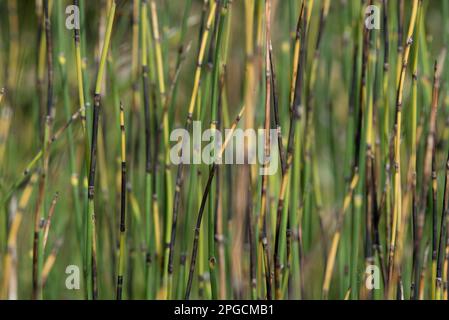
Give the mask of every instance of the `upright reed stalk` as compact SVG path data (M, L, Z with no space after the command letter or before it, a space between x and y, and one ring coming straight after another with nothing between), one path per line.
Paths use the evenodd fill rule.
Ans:
M243 106L240 111L234 122L228 132L224 142L219 151L211 168L209 172L207 183L201 201L201 203L196 223L194 240L193 244L191 260L188 281L185 296L185 300L189 299L193 281L193 277L195 269L196 263L196 259L198 251L198 246L200 234L202 219L207 199L216 170L216 166L221 160L223 154L226 148L230 141L233 137L234 132L242 116L246 106Z
M207 43L211 27L215 17L217 8L217 3L213 0L207 20L205 29L202 35L199 50L194 78L192 94L190 100L185 128L188 132L191 127L193 114L196 104L200 82L203 62ZM175 191L173 201L173 214L167 223L171 223L170 237L168 257L167 264L168 262L167 268L168 274L172 274L173 266L173 258L176 235L176 229L180 203L181 191L183 180L183 163L181 159L179 166L178 164L176 179ZM182 154L180 154L180 158L182 159ZM181 139L181 146L183 142Z
M414 0L413 3L409 27L407 35L406 44L403 56L401 72L399 78L396 99L396 106L394 128L393 130L394 144L393 168L394 172L393 180L394 184L393 197L394 201L393 210L393 216L390 247L389 260L389 267L388 296L392 297L393 293L393 289L397 282L392 282L394 269L394 259L397 235L402 227L402 196L401 187L400 164L401 160L400 153L402 114L403 91L411 44L412 44L412 38L418 11L418 7L421 3L421 0Z
M121 185L120 208L120 236L119 247L120 245L119 254L119 264L117 280L117 291L116 296L117 300L122 300L122 294L123 280L125 269L125 259L126 223L126 189L127 191L126 185L127 181L126 170L126 143L125 120L124 109L122 103L120 103L120 120L121 142Z
M45 199L46 181L48 173L49 157L48 143L52 128L52 120L54 116L53 107L53 53L52 44L51 21L51 17L49 13L49 0L44 0L44 7L45 31L47 62L47 101L45 123L45 129L43 141L42 171L39 186L39 192L38 201L35 212L33 251L33 299L43 299L42 284L42 277L41 277L43 265L43 245L42 230L44 213L45 209Z
M116 1L114 0L113 1L108 14L107 27L102 50L96 81L94 96L94 104L92 130L92 134L90 154L90 159L88 185L88 207L87 228L86 247L87 265L86 269L87 275L87 287L88 299L98 299L97 270L97 254L96 250L95 215L95 208L94 204L95 196L95 182L97 155L99 117L101 109L101 88L110 41L115 14L116 5Z

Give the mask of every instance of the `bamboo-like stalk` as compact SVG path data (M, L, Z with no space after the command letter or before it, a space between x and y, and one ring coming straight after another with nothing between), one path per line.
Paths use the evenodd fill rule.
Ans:
M225 189L223 181L230 176L225 174L225 172L221 173L218 169L216 184L217 199L215 208L217 212L216 217L216 223L214 227L216 233L214 238L218 252L219 270L219 299L223 300L227 298L227 290L229 283L226 276L229 274L230 267L227 261L226 250L230 247L226 245L226 238L227 228L226 221L227 213L225 209L225 199L223 195ZM222 67L222 72L219 81L219 90L217 106L218 120L218 127L223 129L225 120L226 118L226 123L229 123L229 106L227 98L227 88L226 81L228 72L227 71L227 62L229 58L229 48L231 40L231 36L233 16L232 0L227 2L228 7L224 29L225 29L223 54L226 59L226 63Z
M201 76L202 66L211 26L214 20L216 11L218 7L216 2L212 1L204 32L202 33L194 79L192 94L190 100L185 128L189 132L192 123L192 119L197 99ZM170 238L167 255L168 258L167 263L167 269L168 274L172 274L174 248L176 237L176 229L180 203L181 191L183 180L183 162L181 161L177 168L175 191L173 199L173 213L171 217L166 223L171 224L171 228L168 233L170 235L169 240ZM183 142L181 139L181 145ZM164 264L164 270L165 268L165 262ZM182 157L181 153L180 157Z
M164 111L167 99L166 98L164 73L164 69L162 57L161 40L159 32L159 24L155 1L150 1L151 28L148 27L147 37L149 53L149 62L150 70L154 70L155 72L150 73L150 92L151 98L155 112L150 117L153 123L155 135L153 168L152 191L154 230L156 246L156 260L165 259L167 262L167 245L163 245L161 233L161 224L159 214L159 206L157 188L157 170L159 166L159 153L161 142L159 141L162 136L163 146L166 150L165 155L164 169L165 181L165 191L168 196L173 193L171 168L168 162L168 132L169 128L168 117L168 112ZM158 293L158 297L164 296L168 285L168 278L166 274L163 277L162 289ZM164 210L165 217L169 217L172 210L170 206L171 200L168 200ZM160 127L157 123L158 119L156 115L158 105L163 108L160 118L161 123ZM165 225L165 243L168 243L169 236L167 231L170 225L169 220ZM164 261L161 268L167 269ZM159 95L157 95L157 89L159 89Z
M155 50L155 55L159 94L159 99L163 107L165 107L167 99L166 94L162 55L161 43L157 11L155 1L150 2L152 28ZM165 292L166 290L167 298L171 297L172 285L172 274L169 269L170 252L169 245L171 238L170 234L171 230L170 215L172 212L171 206L167 204L166 208L165 241L166 245L164 250L163 277L163 292ZM165 113L163 109L162 117L163 135L163 139L165 151L165 172L166 190L167 194L171 195L173 190L172 185L172 174L170 169L169 156L169 129L168 109Z
M355 146L354 159L352 172L352 176L359 175L360 179L360 183L358 184L354 193L353 206L352 227L351 242L352 240L351 253L351 268L350 275L351 299L359 299L359 287L357 284L357 273L359 258L359 250L360 246L358 240L361 230L363 210L362 201L365 192L366 166L366 150L368 149L366 143L366 138L362 137L364 132L364 127L367 127L367 123L370 123L369 119L371 115L369 111L369 98L368 93L371 86L368 70L369 64L370 32L368 28L362 26L358 31L358 39L361 50L361 69L360 82L356 90L358 89L358 101L357 123L354 142ZM364 21L361 18L360 22ZM373 3L371 0L369 3Z
M264 1L254 1L254 13L255 35L255 43L254 48L247 41L247 54L250 48L253 53L251 60L249 66L254 67L254 73L247 76L253 76L249 79L248 90L258 90L261 97L260 105L264 103L262 99L266 98L266 93L264 93L265 87L260 80L265 68L264 57L264 40L263 35L264 31L264 27L263 23L265 14L264 9L265 4ZM266 286L268 273L264 274L264 268L266 269L265 258L269 259L269 255L263 252L264 248L261 244L260 219L262 190L258 190L262 188L262 179L255 179L257 175L257 167L251 166L251 176L255 181L249 182L256 185L259 193L257 198L255 217L256 215L255 228L255 238L257 242L256 248L257 274L258 292L258 296L263 297L266 295ZM258 101L253 96L252 92L246 92L245 101L250 101L248 117L246 121L246 126L253 129L257 120L262 121L256 115L256 109ZM256 143L250 141L247 143ZM263 279L265 275L265 280Z
M139 82L140 78L139 59L139 46L140 0L133 0L132 5L131 19L132 27L131 52L131 64L130 81L132 93L131 95L129 123L129 133L127 137L127 143L129 146L127 150L128 165L127 170L127 179L126 188L130 199L133 197L133 189L136 185L139 162L139 158L137 154L140 131L140 112L139 108L140 104L140 99ZM143 246L145 243L145 224L142 224L140 209L135 201L133 205L129 205L133 219L130 224L129 228L132 232L128 232L128 238L134 239L133 235L135 231L140 235L136 237L135 244ZM131 281L133 279L134 267L134 259L140 255L130 254L133 259L130 263L129 273ZM134 291L130 289L134 282L130 281L128 286L130 294ZM134 250L134 245L131 245L131 253L142 251L144 250ZM134 296L130 295L129 299ZM134 201L130 200L130 204Z
M47 99L45 123L45 130L43 139L42 158L42 171L39 186L39 193L38 200L35 212L34 225L33 254L33 299L43 299L42 284L42 279L43 255L42 221L44 214L46 181L48 173L49 158L48 141L51 134L53 118L54 117L53 94L53 59L51 19L48 0L44 0L44 4L43 8L44 12L45 30L46 47L47 61Z
M374 235L375 233L375 217L378 216L377 199L376 182L375 167L376 169L375 155L376 149L375 149L376 123L375 96L373 85L376 79L376 66L377 60L372 42L376 42L376 34L374 30L367 34L369 43L368 46L368 64L367 68L368 78L368 85L369 89L365 108L367 109L365 124L366 129L365 134L365 143L366 147L365 154L365 195L366 199L365 216L365 264L367 267L375 263L373 249L375 245ZM361 288L361 298L373 298L373 292L368 292Z
M224 50L223 39L226 41L225 34L225 26L228 10L228 2L225 0L219 0L216 14L214 32L216 36L212 35L212 41L215 37L217 42L211 44L209 55L209 63L212 67L211 86L212 86L211 99L211 122L210 127L213 133L215 129L219 129L222 115L221 108L222 91L220 90L224 85L223 83L219 85L218 81L224 81L223 79L219 80L219 77L223 77L224 69L226 62L226 55L222 51ZM211 290L212 299L216 300L218 297L218 277L216 268L217 262L216 252L217 246L217 228L220 222L218 215L218 204L220 196L219 192L220 180L219 168L216 168L216 184L211 186L209 201L208 232L208 243L209 267ZM213 135L213 142L217 138Z
M389 160L389 149L390 113L389 95L390 71L390 34L389 29L388 0L383 0L382 4L383 8L383 38L384 42L383 69L382 96L383 96L383 118L382 143L382 162L385 162L385 173L383 177L384 193L386 199L390 199L390 188L391 178ZM386 235L387 239L391 239L390 230L390 218L389 201L384 201L386 204L385 214L386 218Z
M414 0L412 8L411 18L408 30L406 44L403 56L401 73L400 74L397 91L396 102L395 118L393 134L394 140L394 154L393 158L394 164L394 175L393 180L394 184L393 197L394 201L393 212L389 258L389 267L388 296L392 298L393 288L396 284L392 280L394 269L394 257L396 248L396 237L402 227L402 195L401 188L400 165L400 141L402 118L402 110L403 92L405 77L413 34L419 5L419 8L422 1Z
M76 166L76 145L72 127L68 126L65 130L67 134L69 157L69 163L71 174L70 182L72 187L72 196L75 212L75 218L76 232L81 245L79 246L81 254L83 254L84 246L83 240L84 240L82 229L83 207L78 193L79 183L79 175ZM66 56L67 46L66 42L63 36L64 28L65 28L63 18L59 15L57 15L56 27L57 39L56 48L58 52L58 58L57 60L59 68L59 74L62 82L61 87L64 109L66 118L71 122L69 83L67 71L67 60ZM55 3L57 13L60 12L62 9L60 0Z
M312 139L314 132L313 126L314 116L314 111L312 105L313 96L310 92L308 84L314 82L316 70L317 62L313 62L310 71L310 77L306 78L305 89L305 126L304 133L305 135L303 159L305 163L304 166L304 177L302 183L302 188L304 191L302 195L302 200L304 203L304 208L302 214L302 227L306 235L304 238L304 249L307 250L310 248L313 220L311 211L313 203L312 204L313 176L312 149ZM307 20L306 30L309 30L312 12L315 2L310 0L307 5L305 12ZM318 31L317 44L319 44L322 31L322 24L321 24ZM325 1L323 3L322 10L327 6ZM325 15L319 14L324 18L325 18ZM316 55L315 61L319 58ZM306 43L305 48L309 47ZM324 14L323 10L320 11ZM317 49L316 45L314 49Z
M185 61L186 55L190 50L190 46L182 47L182 52L180 52L180 56L177 62L176 69L173 76L171 84L167 93L166 94L167 97L165 101L165 105L163 106L162 115L161 117L164 118L166 112L168 114L169 109L173 104L174 94L178 83L180 71L184 61ZM157 192L156 188L153 188L153 207L154 215L158 214L157 196ZM163 124L158 126L158 135L163 129ZM156 160L153 166L153 171L156 172L156 167L157 165ZM155 220L155 226L159 225ZM155 185L155 181L153 181L153 186ZM169 277L173 276L169 274ZM181 283L178 284L181 285Z
M126 194L127 190L126 185L127 181L126 170L126 143L125 120L124 109L122 103L120 103L120 120L121 142L121 180L120 215L120 238L119 265L117 279L117 287L116 296L117 300L121 300L122 296L123 278L125 270L125 259L126 223L126 200L127 196Z
M284 175L282 179L281 187L278 201L277 212L276 232L274 260L275 264L275 299L281 299L281 263L280 246L284 246L286 244L281 239L281 221L283 224L287 221L285 217L288 215L283 215L284 207L284 203L287 191L289 187L290 179L290 168L292 160L292 156L293 155L289 154L287 160L286 165L284 169Z
M226 148L233 136L235 130L245 110L245 106L243 106L240 111L234 122L228 132L224 142L221 147L209 172L206 186L201 201L201 203L196 223L195 231L195 235L193 245L189 274L185 296L185 300L189 299L192 286L194 271L195 271L196 259L198 251L198 246L201 227L202 219L208 195L209 195L211 184L214 177L216 171L216 167L217 163L219 163Z
M80 29L75 28L74 31L75 55L76 67L77 84L78 90L78 100L80 109L83 110L81 116L84 134L85 135L86 161L89 155L87 150L91 149L89 147L89 139L87 131L86 117L85 108L86 104L85 103L85 99L83 75L82 64L83 66L81 55L81 40ZM79 0L74 0L74 5L78 7L80 6Z
M300 138L301 134L300 130L302 115L302 107L300 102L301 92L301 85L303 75L298 75L298 69L303 70L304 61L300 61L300 56L304 42L303 38L305 34L303 25L305 1L301 4L300 12L297 21L293 53L292 68L292 78L290 86L290 92L289 101L291 112L287 152L294 147L295 153L293 160L292 177L293 181L301 181L301 176L300 163L302 147ZM299 289L298 297L302 297L302 272L300 254L300 248L301 220L301 213L299 197L293 196L291 202L291 216L290 221L293 232L292 246L293 252L292 263L293 275L295 275L292 280L296 282L295 276L299 277L299 282L293 287ZM295 195L300 193L300 183L293 183L291 192ZM296 120L296 126L292 126L293 120ZM305 52L301 54L305 57ZM295 135L293 135L293 127L294 129Z
M345 155L345 170L344 177L348 187L356 174L359 175L358 169L359 167L357 150L357 146L361 144L359 133L357 114L357 101L358 79L360 71L359 61L362 52L359 38L360 28L357 28L354 32L353 40L354 42L352 50L352 64L348 60L348 65L352 66L352 70L348 84L349 88L348 107L348 120L346 143L347 149ZM351 283L353 280L353 273L354 266L352 265L355 254L352 239L354 235L348 223L345 227L343 224L342 229L346 227L347 233L343 239L347 247L341 258L346 267L348 261L351 265L349 272L343 269L343 276L342 293L351 295L350 297L354 296L357 291L356 289L352 290ZM351 219L355 220L355 210L357 206L353 202L352 214ZM353 228L355 225L355 221L350 221ZM340 196L345 199L345 192ZM354 202L355 199L348 199ZM329 255L327 260L329 263ZM351 194L350 198L354 197ZM348 206L352 203L350 202Z
M146 33L147 33L147 4L146 0L141 0L141 33L142 55L141 59L142 77L143 102L144 114L145 138L145 197L146 239L147 251L146 255L145 282L145 294L147 299L151 297L150 282L150 269L151 255L150 248L154 247L151 241L151 215L152 193L151 189L152 185L152 167L151 146L150 141L151 137L149 101L148 84L148 65ZM153 212L153 217L157 213Z
M95 231L95 208L94 204L95 194L95 182L97 155L97 151L99 119L99 115L101 106L100 102L101 98L101 86L105 69L105 65L110 42L116 7L116 1L114 0L113 1L108 14L107 27L103 47L101 53L101 57L96 80L94 99L93 121L92 126L92 137L90 153L89 175L88 182L88 209L87 226L86 249L87 264L86 268L87 276L87 291L89 299L98 299L97 271L96 240Z
M264 157L262 183L260 203L260 211L258 225L260 236L259 245L262 249L262 253L264 261L264 267L266 287L266 299L268 300L272 299L271 272L269 254L269 245L266 228L267 203L268 171L266 160L270 158L270 127L271 123L270 119L271 101L271 67L269 54L271 39L271 0L265 0L265 25L266 29L265 48L265 112L264 110L265 118L264 127L265 131L264 142Z
M416 211L418 200L416 192L417 186L417 174L416 170L417 166L417 107L418 99L417 95L418 87L418 67L419 45L420 42L419 37L421 26L421 22L420 24L422 14L420 10L417 17L417 25L415 33L416 37L418 40L412 49L412 55L413 59L412 64L412 75L411 110L410 117L411 123L410 146L411 150L407 175L407 185L405 194L403 198L404 208L404 212L408 212L410 207L413 209L413 221L416 221ZM412 264L414 264L416 259L416 255L414 255ZM413 235L416 236L416 229L414 229ZM415 228L417 224L413 223L413 228ZM414 254L417 252L414 249Z
M75 27L74 32L75 56L76 75L78 94L78 102L81 113L81 120L84 138L84 152L86 165L85 167L86 173L82 185L86 195L88 192L88 185L87 178L89 174L88 169L89 171L88 165L90 162L90 156L89 152L90 148L89 133L87 121L88 113L86 113L86 108L89 104L86 104L84 86L86 85L84 80L85 74L83 74L82 49L82 43L81 30ZM84 254L83 256L84 260L84 272L86 285L87 284L91 281L88 279L89 273L87 270L89 264L90 256L88 253L86 239L82 236L81 247ZM81 9L82 2L78 0L74 0L74 5ZM85 216L84 221L88 222L87 207L86 205L84 210ZM89 297L89 285L85 286L86 297ZM82 21L83 17L81 15L80 20Z

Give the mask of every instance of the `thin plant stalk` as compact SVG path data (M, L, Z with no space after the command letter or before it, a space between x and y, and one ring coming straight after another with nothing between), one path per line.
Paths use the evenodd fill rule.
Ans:
M122 104L120 104L120 120L121 142L121 185L120 208L120 220L119 261L119 265L117 279L117 289L116 296L117 300L121 300L122 298L123 279L125 270L125 259L126 223L126 207L127 189L126 185L127 181L126 174L126 143L125 120L124 109Z
M87 286L88 300L97 299L98 295L97 272L96 238L95 229L95 207L94 203L95 195L95 182L97 155L97 151L99 119L99 115L101 106L100 102L101 98L101 88L109 46L115 14L116 4L115 0L114 0L110 8L108 15L107 27L102 50L96 81L94 97L94 104L92 130L92 137L90 153L89 177L88 180L88 209L87 226L86 249L87 265L86 269L87 275Z
M193 277L195 269L197 253L198 253L198 246L201 227L202 219L208 195L209 195L211 184L216 171L216 167L217 163L219 163L226 148L233 136L233 134L242 116L246 106L243 106L240 111L234 122L229 130L224 142L216 156L215 160L209 172L207 183L201 201L201 203L196 223L195 234L192 251L189 274L185 296L185 300L189 299L192 287Z
M196 104L200 82L202 69L202 65L211 27L215 17L217 8L217 3L213 1L208 15L205 29L202 35L199 50L194 78L192 94L190 100L185 128L188 132L190 130L193 114ZM181 191L183 180L183 162L181 161L177 168L175 191L173 199L173 215L168 219L167 223L171 224L171 228L169 231L170 238L169 245L167 272L171 275L173 266L173 258L176 235L176 229L179 209L180 203ZM182 154L179 155L182 159ZM181 139L181 145L183 142Z

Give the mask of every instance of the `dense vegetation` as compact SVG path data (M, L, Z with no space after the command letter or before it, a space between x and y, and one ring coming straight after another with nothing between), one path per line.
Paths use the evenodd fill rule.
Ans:
M0 0L0 299L448 299L449 264L449 66L446 52L449 41L449 1L417 0L108 0L98 1L38 0L32 1ZM193 121L201 121L202 129L276 129L280 134L275 145L267 134L257 147L280 163L274 175L262 164L174 164L170 156L172 131L180 127L192 132ZM79 266L80 290L67 287L67 278L75 275ZM230 140L225 140L215 157L221 158ZM253 149L257 142L247 138L246 144Z

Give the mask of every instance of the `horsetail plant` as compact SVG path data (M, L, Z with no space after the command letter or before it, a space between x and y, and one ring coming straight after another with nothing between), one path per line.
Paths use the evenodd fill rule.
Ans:
M103 46L101 53L101 57L96 80L94 98L92 133L92 139L90 153L90 157L88 185L88 216L86 220L87 222L86 261L87 269L87 291L89 299L97 299L98 295L97 276L96 238L95 227L95 211L94 207L95 181L97 154L97 143L100 107L100 99L101 87L110 40L111 36L115 13L116 4L115 0L113 0L108 16L107 28Z
M126 170L127 172L126 163L126 143L125 122L125 118L123 105L120 102L120 120L121 142L121 180L120 215L120 235L119 264L117 280L117 300L121 300L122 296L123 280L125 264L125 256L126 226L126 189L127 179Z
M449 39L446 1L331 0L227 0L177 1L135 0L131 1L39 0L24 2L9 0L0 3L0 293L2 299L260 299L421 299L444 300L448 299L449 251L449 152L447 46Z

